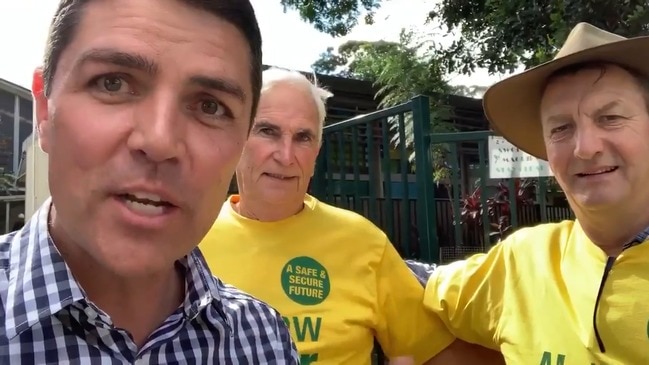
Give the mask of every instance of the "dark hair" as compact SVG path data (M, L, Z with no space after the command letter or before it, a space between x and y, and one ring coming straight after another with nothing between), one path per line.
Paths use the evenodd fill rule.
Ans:
M262 40L257 20L252 6L248 0L178 0L189 5L206 11L232 24L243 34L249 45L251 57L251 77L253 94L252 99L252 118L255 115L260 96L262 77ZM83 7L93 0L61 0L52 21L44 55L43 74L45 95L50 96L53 80L62 52L71 43L81 19Z

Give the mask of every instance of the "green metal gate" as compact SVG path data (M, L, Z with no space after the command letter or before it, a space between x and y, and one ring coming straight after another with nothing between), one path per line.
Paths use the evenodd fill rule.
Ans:
M437 252L429 249L438 245L433 231L427 222L431 216L432 184L430 165L424 158L416 164L422 168L414 169L414 165L407 160L410 152L403 143L396 149L392 148L391 135L398 135L401 141L406 140L407 133L414 133L416 156L426 155L426 140L430 124L429 102L427 97L417 97L406 103L394 107L326 126L323 135L323 143L312 182L311 193L318 198L331 204L356 211L365 216L383 229L405 257L419 256L433 260ZM406 118L412 118L417 126L411 131L406 131ZM414 250L421 252L414 256Z
M494 240L494 229L506 210L510 231L522 226L573 218L568 207L548 204L548 178L533 179L531 185L518 179L509 179L496 186L488 186L489 178L487 147L490 131L447 133L431 133L430 99L425 96L417 96L406 103L324 127L323 142L311 187L311 194L328 203L358 212L382 228L403 256L436 263L451 261L489 248ZM442 185L433 180L433 148L445 150L448 177ZM521 199L520 186L534 186L534 203ZM471 186L467 176L471 166L478 170L477 186ZM412 140L412 146L401 143L395 148L394 139L401 141ZM468 208L476 209L477 213L467 219ZM412 162L407 158L414 152L416 159ZM496 190L493 196L486 193L490 190Z

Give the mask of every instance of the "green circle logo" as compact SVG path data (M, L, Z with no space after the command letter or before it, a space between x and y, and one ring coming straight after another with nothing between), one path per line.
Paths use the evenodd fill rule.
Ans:
M304 305L316 305L321 303L328 297L330 290L330 280L326 269L317 261L309 257L303 256L291 259L283 268L281 275L281 282L283 290L290 299L299 304Z

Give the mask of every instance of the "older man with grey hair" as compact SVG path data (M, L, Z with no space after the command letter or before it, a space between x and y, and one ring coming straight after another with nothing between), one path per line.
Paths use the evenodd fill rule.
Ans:
M231 196L225 203L218 218L200 246L212 270L225 280L275 306L283 315L297 344L302 364L369 364L375 337L392 363L421 363L435 356L435 363L451 365L456 364L489 363L484 351L456 341L434 315L425 311L422 305L424 289L381 230L359 214L323 203L306 192L320 147L325 116L325 101L331 94L297 72L278 69L264 71L262 93L257 115L237 169L238 194ZM488 353L497 359L500 354Z

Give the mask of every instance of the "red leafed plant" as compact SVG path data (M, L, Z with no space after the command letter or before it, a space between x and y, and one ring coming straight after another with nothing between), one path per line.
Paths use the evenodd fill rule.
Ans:
M497 191L492 198L489 198L487 202L490 216L503 215L509 216L511 214L509 196L509 186L501 182L497 186ZM515 179L516 202L517 206L528 205L534 205L536 188L536 180L528 179Z
M476 188L472 194L465 197L462 201L462 207L460 216L462 223L476 223L481 226L482 222L481 217L483 211L481 205L481 192L480 188Z
M498 184L496 193L491 197L486 200L487 204L487 212L492 221L490 229L493 230L492 235L497 235L499 239L505 236L511 229L511 209L509 197L509 189L508 185L501 182ZM481 227L482 221L483 208L480 201L481 195L481 191L478 187L472 194L467 196L462 200L461 221L466 224ZM517 207L525 205L533 205L535 201L536 184L536 180L532 179L515 179L516 201ZM494 219L497 223L493 223Z

